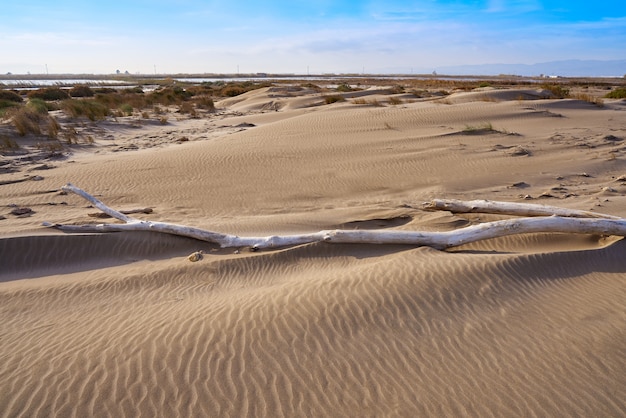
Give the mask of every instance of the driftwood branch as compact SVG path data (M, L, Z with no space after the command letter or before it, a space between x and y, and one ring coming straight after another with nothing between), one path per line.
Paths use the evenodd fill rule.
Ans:
M537 216L556 216L580 218L585 218L622 219L615 216L582 210L568 209L553 206L536 204L522 203L502 202L486 200L479 200L465 201L449 199L436 199L422 204L422 208L426 210L436 210L449 211L455 213L482 213L524 216L532 217Z
M452 231L438 232L427 232L400 230L328 230L305 234L258 237L242 237L205 230L187 226L161 222L144 221L132 218L121 212L110 208L96 198L72 184L66 184L62 189L76 194L91 202L96 208L125 223L121 224L104 223L95 225L62 225L45 223L44 225L68 232L84 232L152 231L188 237L217 244L223 247L249 247L254 250L292 246L314 242L376 244L399 244L432 247L438 249L444 249L481 240L517 234L548 232L626 236L626 219L618 218L607 215L601 216L595 213L542 206L544 213L552 216L539 216L539 205L481 201L466 202L454 201L433 201L437 202L456 202L452 205L448 203L431 203L424 205L431 209L454 210L458 207L474 208L463 212L474 212L479 205L475 202L488 202L481 211L495 210L495 213L522 214L536 217L528 217L483 223ZM558 209L558 216L551 214L549 209Z

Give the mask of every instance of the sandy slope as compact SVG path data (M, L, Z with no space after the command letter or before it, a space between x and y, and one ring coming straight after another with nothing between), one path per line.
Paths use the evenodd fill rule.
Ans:
M387 228L445 230L496 217L422 212L418 204L433 197L474 198L537 202L626 216L625 175L626 105L616 100L601 108L582 101L542 99L542 92L486 90L384 107L346 101L327 106L316 92L268 88L218 104L233 112L211 120L178 121L167 127L147 126L134 133L112 131L117 144L138 144L136 151L78 153L39 173L44 179L0 186L5 219L0 221L0 357L0 409L2 416L618 416L626 414L626 267L624 242L612 238L540 234L487 241L443 252L425 248L315 244L272 252L220 250L207 243L149 233L69 236L42 229L41 222L96 222L86 214L96 212L76 196L60 195L57 188L70 180L118 209L153 207L153 214L139 216L239 234L265 234L312 231L331 228ZM37 213L21 219L9 214L8 204L31 207ZM388 92L377 87L358 96L385 104ZM207 253L202 262L190 263L185 256L200 248ZM3 180L31 174L24 171L2 175ZM183 133L191 141L175 144ZM160 146L147 147L151 135Z

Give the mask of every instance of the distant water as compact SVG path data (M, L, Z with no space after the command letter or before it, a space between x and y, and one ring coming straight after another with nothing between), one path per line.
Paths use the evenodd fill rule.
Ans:
M187 83L244 82L300 81L310 81L315 82L326 81L335 82L343 80L373 79L390 80L421 80L437 78L442 79L447 79L459 81L479 81L487 77L449 76L445 75L435 76L414 76L408 75L404 76L380 75L331 75L323 76L318 75L314 76L276 76L224 77L171 77L172 80ZM149 79L139 79L135 82L107 79L98 79L96 78L88 79L53 78L47 79L10 78L3 75L0 79L0 87L3 86L22 89L34 89L34 88L55 86L62 87L70 87L75 85L106 86L121 88L129 88L137 86L140 80L146 81ZM531 78L527 81L537 81Z
M110 80L102 79L104 80L84 79L47 79L43 80L39 79L0 79L0 85L11 86L39 87L58 86L88 85L95 86L125 86L130 84L119 80Z

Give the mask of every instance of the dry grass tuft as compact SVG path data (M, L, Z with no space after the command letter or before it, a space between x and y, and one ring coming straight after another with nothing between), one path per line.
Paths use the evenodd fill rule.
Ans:
M339 95L329 95L324 97L324 100L326 104L330 104L338 102L341 102L346 100L343 96Z
M595 105L599 107L603 107L604 106L604 102L602 98L593 96L585 93L578 93L573 96L574 100L575 99L584 101Z

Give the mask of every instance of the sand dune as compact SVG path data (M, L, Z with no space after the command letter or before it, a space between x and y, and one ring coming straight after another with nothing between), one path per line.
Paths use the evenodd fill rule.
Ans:
M134 151L116 152L103 141L94 149L52 162L41 178L0 186L5 219L0 221L0 416L623 416L626 412L626 265L624 240L612 237L534 234L489 240L446 251L398 246L314 244L268 252L236 251L178 237L146 233L67 235L41 228L41 221L65 223L108 222L87 216L96 211L78 197L58 193L59 186L71 181L118 209L153 207L153 213L136 216L239 234L293 233L335 228L364 229L448 230L499 217L489 215L422 212L418 204L433 197L536 202L626 216L624 103L607 101L601 108L579 100L552 100L533 90L485 90L452 95L446 100L405 100L400 105L375 106L352 98L326 106L321 93L308 89L265 88L217 103L225 111L212 119L173 121L168 127L144 126L134 134L108 127L118 146L137 145ZM389 90L376 87L358 94L384 102ZM26 218L11 215L9 204L35 210ZM31 174L27 169L1 175L3 180L19 179ZM192 264L186 256L201 248L206 257Z

